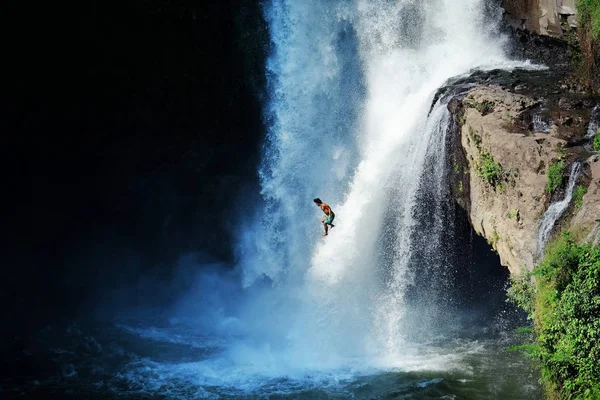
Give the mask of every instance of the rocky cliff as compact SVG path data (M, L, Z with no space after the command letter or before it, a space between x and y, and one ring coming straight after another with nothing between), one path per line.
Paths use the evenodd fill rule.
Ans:
M502 0L502 6L505 11L504 18L507 23L515 28L526 29L540 34L559 38L563 37L577 27L577 12L575 4L575 0Z
M503 18L506 31L512 39L511 51L513 56L534 60L550 67L575 76L591 90L600 95L600 4L592 0L502 0Z
M597 99L548 71L515 71L511 73L494 71L488 75L476 77L479 83L451 101L449 107L456 123L450 160L452 192L457 201L467 212L475 231L486 238L498 253L502 262L513 274L523 269L531 270L540 253L539 232L542 219L550 206L567 198L565 210L551 227L551 235L567 228L576 231L584 240L587 235L592 241L599 231L600 207L600 154L593 150L591 141L598 128ZM573 163L580 163L578 175L571 191L567 186Z

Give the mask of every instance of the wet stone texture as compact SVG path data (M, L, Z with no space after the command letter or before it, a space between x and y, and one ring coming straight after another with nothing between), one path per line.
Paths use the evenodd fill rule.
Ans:
M476 232L486 238L499 255L502 263L515 273L523 269L532 270L537 258L537 238L540 219L551 204L564 198L570 166L575 161L582 163L582 172L575 187L582 186L586 191L578 208L573 200L566 211L556 223L553 232L570 229L583 237L599 229L596 221L600 216L600 180L599 155L592 149L589 131L598 100L576 84L549 70L533 71L515 70L511 72L504 71L476 72L469 78L453 82L450 86L473 84L471 89L451 101L448 108L456 121L452 144L453 172L450 182L452 192L459 205L465 209ZM563 183L551 194L546 189L549 169L553 164L563 161Z

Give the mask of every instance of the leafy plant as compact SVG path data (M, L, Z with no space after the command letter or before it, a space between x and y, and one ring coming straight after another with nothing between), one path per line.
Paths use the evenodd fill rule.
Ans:
M526 326L524 327L519 327L515 329L515 332L519 334L532 334L533 332L533 331L532 327Z
M557 188L561 186L563 181L563 177L564 161L560 160L551 164L548 173L548 180L545 189L548 193L553 193Z
M557 152L559 156L559 160L562 161L566 159L567 152L565 148L563 146L559 146L557 149Z
M589 244L577 245L568 233L549 245L542 263L533 271L536 278L535 289L526 275L511 279L511 286L508 291L510 301L515 302L532 316L534 321L535 342L519 346L514 350L521 350L529 356L539 361L543 379L549 389L561 398L570 399L597 399L600 392L600 321L600 247Z
M474 106L482 115L483 116L493 112L496 103L485 100L487 101L473 103L475 104L474 105Z
M462 195L463 191L463 186L462 181L459 181L458 184L458 189L459 193L461 193Z
M471 126L469 126L469 135L472 141L475 143L476 147L480 147L479 146L481 143L481 137L478 136L475 132Z
M455 155L453 155L453 169L454 173L459 173L460 171L460 166L457 161Z
M528 313L528 318L531 319L532 317L534 301L535 289L531 279L531 273L523 273L520 275L511 275L509 278L510 285L507 291L507 301L513 303Z
M600 151L600 133L599 133L594 136L593 145L593 147L595 151Z
M479 176L492 185L496 186L500 183L503 171L502 167L499 163L495 162L491 154L485 150L482 150L480 154L478 159L475 164L475 169L478 175Z
M573 197L576 210L577 209L581 209L583 205L583 196L586 194L587 190L585 187L580 185L581 186L578 186L574 192Z
M504 193L506 189L506 186L504 182L498 182L498 184L496 186L496 190L500 193Z
M600 3L596 0L578 0L576 4L577 9L579 14L579 22L582 28L587 28L588 24L590 25L592 36L596 40L600 39Z
M497 251L497 245L500 239L500 237L497 231L494 228L494 231L492 235L487 241L490 246L496 251Z
M520 220L519 219L519 209L517 208L513 208L508 211L506 215L509 219L513 219L516 221Z

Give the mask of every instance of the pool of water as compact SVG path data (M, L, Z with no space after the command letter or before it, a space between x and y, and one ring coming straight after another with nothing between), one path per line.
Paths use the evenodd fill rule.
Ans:
M507 322L497 322L487 327L472 327L451 335L433 337L422 343L407 342L394 358L383 353L367 357L351 357L326 366L315 364L297 364L284 353L265 344L253 343L237 337L213 337L199 334L192 324L172 320L154 324L137 319L116 319L109 323L95 324L74 324L61 328L47 326L25 352L34 360L45 360L45 369L36 376L14 376L1 381L0 392L1 398L56 398L79 399L113 398L158 399L215 399L219 398L256 399L542 399L542 393L537 384L539 376L531 364L517 353L509 351L509 347L523 340Z

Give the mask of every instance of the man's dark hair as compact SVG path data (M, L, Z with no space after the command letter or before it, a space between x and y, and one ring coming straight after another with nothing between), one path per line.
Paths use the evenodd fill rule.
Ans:
M322 202L320 198L315 198L313 201L318 204L321 204Z

